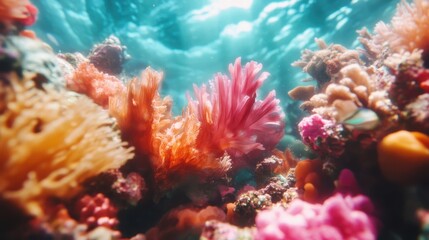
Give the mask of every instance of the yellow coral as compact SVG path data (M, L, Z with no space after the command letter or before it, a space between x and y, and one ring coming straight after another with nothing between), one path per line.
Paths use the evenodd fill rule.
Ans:
M88 178L96 175L108 169L120 167L124 162L132 157L131 149L125 148L126 143L121 141L118 133L112 129L112 120L103 109L84 96L78 95L69 96L70 92L56 90L47 85L44 90L36 89L33 82L29 80L20 81L13 77L10 82L10 90L5 109L0 116L0 195L19 204L31 213L36 215L41 214L40 206L48 197L69 198L79 191L79 184Z

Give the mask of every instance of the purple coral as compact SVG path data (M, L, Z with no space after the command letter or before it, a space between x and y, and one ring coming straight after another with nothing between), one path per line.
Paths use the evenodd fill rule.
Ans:
M260 212L256 218L256 224L257 232L254 239L266 240L285 239L293 240L310 239L330 240L341 239L366 239L364 240L376 239L377 232L373 215L374 208L368 197L361 195L353 196L344 196L340 194L336 194L325 201L323 205L319 204L311 204L300 200L296 200L292 202L288 209L277 207Z

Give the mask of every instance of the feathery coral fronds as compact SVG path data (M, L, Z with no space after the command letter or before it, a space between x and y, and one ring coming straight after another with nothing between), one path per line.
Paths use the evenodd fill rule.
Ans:
M73 74L67 80L67 88L76 92L85 94L94 100L98 104L104 107L108 107L110 97L115 95L122 91L124 87L121 81L115 77L104 73L100 71L92 64L88 62L83 62L78 66Z
M429 51L429 2L426 0L415 0L414 3L410 4L403 0L399 5L396 13L391 22L391 26L381 22L376 25L374 40L377 44L382 45L386 40L392 51L398 53L404 50L411 52L416 49L421 49L426 52Z
M12 91L9 93L6 108L0 116L0 180L0 193L4 198L13 200L21 205L31 213L40 214L40 204L49 197L56 197L65 198L73 196L79 189L79 184L85 180L111 168L118 168L127 160L133 157L130 149L124 148L125 143L120 140L119 133L112 130L112 120L105 111L86 97L81 95L70 97L69 92L53 90L49 85L43 90L36 89L33 82L29 80L20 81L12 77L11 82Z
M273 149L284 134L283 130L284 126L284 115L273 90L264 100L257 100L257 91L269 74L265 72L258 76L262 66L254 61L247 63L242 70L241 61L239 57L234 64L229 66L229 70L231 75L231 79L224 75L218 74L210 84L210 90L204 85L200 88L194 86L196 100L190 100L190 104L198 114L198 118L201 122L201 128L197 143L198 141L199 146L209 152L222 153L225 151L232 156L240 156L255 150Z
M195 114L191 112L191 108L187 108L181 117L177 117L167 129L155 134L155 147L158 151L157 155L151 158L155 174L155 179L158 188L164 190L184 182L192 177L198 177L200 183L206 179L224 176L231 166L229 156L226 155L220 158L217 158L211 154L207 154L200 151L196 148L196 142L200 127L200 124Z
M169 97L161 98L158 91L162 78L162 74L147 67L142 74L142 79L133 78L127 85L127 88L118 94L109 99L109 112L117 119L119 127L125 139L135 146L138 153L143 154L153 154L153 138L154 134L169 126L171 122L171 107L172 101Z

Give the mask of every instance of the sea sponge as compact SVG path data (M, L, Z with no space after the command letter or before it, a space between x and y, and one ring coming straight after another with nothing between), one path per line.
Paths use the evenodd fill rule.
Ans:
M50 197L67 198L71 197L79 191L79 184L88 178L96 175L110 168L117 168L133 156L131 148L125 148L126 143L122 142L118 132L114 131L112 127L113 121L104 110L84 96L71 93L63 90L55 91L51 85L45 85L43 91L34 87L34 82L26 79L22 80L12 77L8 85L9 90L6 98L6 107L0 116L0 180L0 195L19 204L28 211L36 215L41 214L40 204Z
M229 70L231 75L231 79L224 75L218 74L210 84L210 90L204 85L200 88L194 86L196 100L190 99L190 106L194 108L199 120L201 123L201 128L198 140L199 148L222 155L225 151L234 158L247 154L255 150L272 150L280 140L284 134L284 114L278 100L275 95L275 91L271 91L264 100L257 100L257 91L269 74L264 72L258 76L258 74L262 68L262 65L252 61L246 64L243 69L241 65L241 59L237 58L234 64L229 64Z
M390 134L384 137L378 145L378 160L381 170L381 171L386 178L391 181L404 184L409 184L425 182L425 183L429 182L429 177L427 173L429 172L429 136L419 132L411 132L402 130Z

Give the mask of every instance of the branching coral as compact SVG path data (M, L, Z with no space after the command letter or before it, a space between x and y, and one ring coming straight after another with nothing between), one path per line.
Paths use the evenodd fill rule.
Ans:
M7 107L0 117L0 179L0 191L2 196L22 204L24 208L35 214L41 213L37 206L44 200L50 197L68 198L79 191L79 186L84 180L108 169L120 167L127 159L132 157L131 149L123 148L126 144L120 140L118 132L112 129L112 119L98 106L84 96L75 96L71 97L69 92L53 90L48 84L44 90L35 89L33 81L28 80L20 81L13 77L10 82L11 91L8 95Z
M170 126L172 122L171 111L171 106L172 102L169 97L161 98L158 91L162 78L162 74L151 69L147 68L142 74L142 79L134 78L128 83L126 89L111 98L109 102L109 111L117 120L119 127L124 138L136 147L137 153L145 155L154 155L154 137L156 133Z
M340 194L336 194L325 201L323 205L317 204L310 204L300 200L294 200L286 210L280 207L275 207L271 209L260 212L256 218L256 230L255 239L267 240L284 239L349 239L361 239L363 240L376 239L377 232L373 215L374 208L368 197L361 195L353 196L344 196Z
M353 50L349 50L341 45L337 44L327 46L325 42L321 39L316 39L316 43L319 45L320 50L314 52L308 49L303 51L302 54L301 59L293 63L292 66L300 67L317 81L319 87L322 87L326 83L332 80L339 71L345 66L355 63L361 63L358 52Z
M425 0L415 0L414 3L410 4L403 0L399 5L395 15L391 21L391 25L386 25L385 23L381 22L377 24L374 30L375 34L373 38L375 44L382 45L387 42L391 52L398 53L405 50L411 52L416 49L422 49L427 53L429 50L429 2Z
M201 129L197 140L200 148L204 149L210 152L221 154L225 151L232 156L239 156L249 153L254 150L269 150L275 147L282 137L284 133L284 114L279 104L279 100L275 98L275 91L270 92L264 100L257 100L257 96L256 92L263 82L269 75L265 72L258 76L261 69L262 65L252 61L246 64L243 70L240 57L234 63L229 66L229 70L231 75L231 79L224 75L218 74L210 84L210 91L204 84L201 88L195 87L196 100L190 100L190 104L195 110L201 123Z
M109 102L109 98L118 94L123 91L124 87L121 81L115 77L104 73L100 71L92 64L88 62L82 62L76 69L72 75L68 77L67 82L67 88L76 92L85 94L94 100L98 104L104 107L108 107Z

